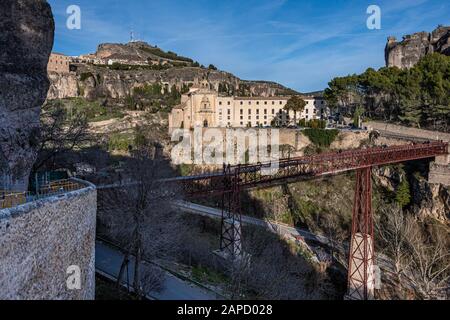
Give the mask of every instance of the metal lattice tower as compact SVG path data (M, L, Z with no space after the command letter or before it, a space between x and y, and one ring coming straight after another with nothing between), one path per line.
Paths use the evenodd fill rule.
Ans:
M241 232L242 234L241 226L242 222L240 204L240 180L239 167L231 169L230 165L226 166L224 164L224 189L229 191L222 194L222 212L221 227L220 250L222 256L232 261L234 261L241 258L243 253L242 251Z
M374 233L372 209L372 192L371 167L357 170L356 179L356 184L354 200L351 239L348 272L348 289L346 298L353 300L370 300L374 299L375 282L374 267L375 254L374 253Z

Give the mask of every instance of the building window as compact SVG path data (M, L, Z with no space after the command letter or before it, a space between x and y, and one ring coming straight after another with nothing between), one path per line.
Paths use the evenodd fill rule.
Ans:
M258 106L260 104L258 100L256 103Z
M232 117L228 116L228 120L231 120L231 118Z
M267 116L264 116L264 119L267 120Z
M259 113L259 111L261 110L257 109L256 112L259 116L260 111Z
M284 102L280 101L280 105L284 104L282 103Z
M219 105L222 105L222 101L219 101Z
M243 126L243 122L241 120L240 125Z
M243 101L240 101L240 105L243 105Z
M264 104L267 105L267 101L265 101Z
M309 109L306 109L306 114L309 114Z
M264 114L267 114L267 109L264 109Z
M251 101L250 100L248 104L251 105Z
M248 114L251 115L252 111L251 113L251 109L248 109Z
M229 108L227 112L229 116L230 114L231 116L231 110Z
M275 113L275 109L272 109L272 115L276 114Z
M240 113L242 116L243 113L243 109L240 109Z
M272 101L272 105L275 105L275 101Z
M240 118L242 121L244 117L242 116L240 116Z
M231 103L232 102L228 101L228 105L231 105Z

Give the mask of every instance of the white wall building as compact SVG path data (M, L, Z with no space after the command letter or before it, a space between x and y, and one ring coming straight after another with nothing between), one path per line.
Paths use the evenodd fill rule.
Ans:
M279 125L288 125L293 124L293 120L295 116L293 111L288 112L284 109L290 97L229 97L219 96L217 91L213 90L208 82L205 80L198 85L191 88L190 92L182 96L180 105L175 107L169 117L169 125L170 131L179 128L192 128L196 126L209 127L231 127L238 128L247 127L270 126L275 122ZM302 97L307 103L303 112L297 114L297 122L301 119L311 120L316 119L326 119L329 113L325 101L322 97L304 96Z

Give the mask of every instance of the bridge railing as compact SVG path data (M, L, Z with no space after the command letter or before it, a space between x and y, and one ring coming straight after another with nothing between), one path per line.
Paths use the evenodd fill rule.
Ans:
M42 186L37 194L30 192L19 192L8 190L0 190L0 209L12 208L26 203L72 191L78 190L84 188L85 186L77 182L70 179L65 179L63 180L53 181L46 185Z
M168 180L181 183L185 192L192 195L229 192L224 183L224 179L232 179L237 174L241 186L247 188L278 180L290 178L306 178L355 170L375 166L398 163L414 160L430 158L448 153L448 144L440 141L420 144L411 144L399 146L370 148L326 153L310 156L299 157L263 163L228 167L223 173L219 172L191 177L182 177ZM276 169L271 173L270 169L273 164Z

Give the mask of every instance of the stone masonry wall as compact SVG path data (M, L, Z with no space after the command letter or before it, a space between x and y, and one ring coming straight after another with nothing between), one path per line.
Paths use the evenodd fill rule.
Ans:
M390 133L395 135L417 137L417 138L433 140L442 140L446 142L450 142L450 134L434 131L413 128L378 122L370 122L366 124L369 128ZM436 157L435 162L431 163L430 168L428 182L432 184L441 184L446 186L450 186L450 156L448 155Z
M0 212L0 299L51 300L90 300L95 298L95 244L97 196L97 191L93 185L86 184L86 188L72 192L26 204L15 208L2 210ZM81 271L81 290L69 290L66 284L70 274L67 274L67 268L73 265L79 266Z
M436 131L426 130L415 128L408 127L380 122L370 121L372 122L365 123L366 126L375 130L384 131L388 132L392 134L402 135L415 137L432 140L441 140L445 141L450 142L450 133L445 133Z

